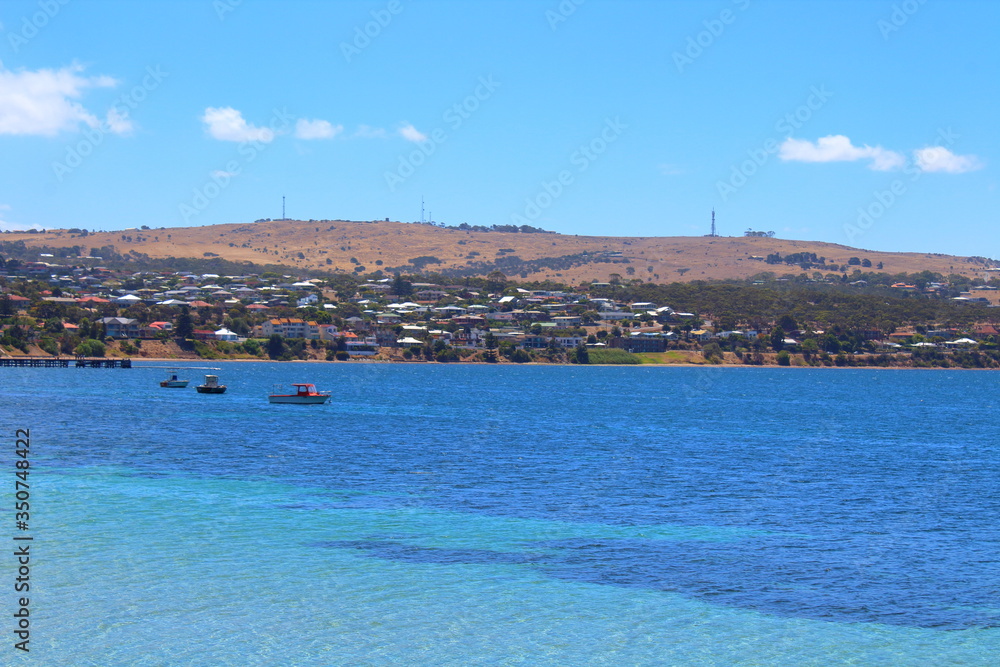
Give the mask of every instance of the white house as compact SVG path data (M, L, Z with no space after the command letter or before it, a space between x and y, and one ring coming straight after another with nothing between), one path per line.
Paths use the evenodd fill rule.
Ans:
M141 302L142 300L141 298L133 294L126 294L126 295L113 299L115 303L128 306Z

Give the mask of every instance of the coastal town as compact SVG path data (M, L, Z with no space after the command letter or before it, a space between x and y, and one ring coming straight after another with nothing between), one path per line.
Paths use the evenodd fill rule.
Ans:
M43 258L36 262L6 261L0 271L0 355L7 358L72 357L86 358L211 359L434 362L838 366L930 366L984 368L1000 367L1000 290L996 278L958 293L948 283L925 280L894 283L881 288L908 304L935 304L931 316L915 312L909 321L847 324L813 321L787 314L736 315L722 307L689 310L661 299L642 299L640 286L623 281L557 288L515 283L499 272L457 284L423 281L420 276L368 276L296 277L274 273L227 275L181 271L131 271L97 266L58 264ZM737 288L761 292L781 283L770 285L755 280ZM864 280L854 280L842 287L861 290Z

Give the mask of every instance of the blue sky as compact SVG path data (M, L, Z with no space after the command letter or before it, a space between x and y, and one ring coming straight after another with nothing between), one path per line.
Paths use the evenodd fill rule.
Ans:
M773 229L779 237L835 242L864 248L1000 256L997 111L1000 107L1000 3L992 1L719 0L715 1L564 0L327 2L247 0L104 2L96 0L35 0L0 4L0 226L110 229L201 225L280 217L282 195L290 218L419 221L422 196L433 219L449 224L529 224L568 234L646 236L706 234L714 207L721 235Z

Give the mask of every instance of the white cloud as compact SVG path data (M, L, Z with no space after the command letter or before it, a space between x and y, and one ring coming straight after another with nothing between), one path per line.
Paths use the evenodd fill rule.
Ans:
M116 134L126 135L131 133L133 129L133 125L131 121L128 117L127 112L123 114L114 107L108 111L106 119L106 126L112 132Z
M399 128L398 132L406 141L417 142L417 143L427 141L428 136L418 130L411 124L407 124Z
M977 157L972 155L964 156L956 155L946 148L939 146L922 148L914 151L914 158L917 165L923 172L941 172L957 174L981 169L984 165Z
M330 139L341 133L344 129L342 125L333 125L327 121L318 119L314 120L300 119L296 122L295 137L303 140L326 139Z
M26 225L18 223L10 222L4 219L3 211L10 211L11 209L10 205L4 204L0 204L0 231L26 231L30 229L35 229L41 231L43 228L35 224L31 225Z
M43 232L43 228L36 224L28 225L7 222L0 218L0 231L24 232L33 229Z
M103 123L95 114L85 108L79 101L88 89L115 87L119 82L108 76L82 76L84 66L76 64L56 70L48 69L12 71L5 69L0 62L0 134L54 136L62 132L78 131L82 124L91 128L101 128L112 133L123 134L131 130L131 123L114 112L109 112L107 121Z
M847 161L870 160L869 168L878 171L885 171L900 168L905 165L905 158L902 154L885 149L880 146L854 146L849 138L843 135L832 135L820 138L814 143L809 141L789 138L781 145L779 156L781 160L816 163Z
M269 144L275 137L274 131L268 128L261 128L248 123L243 117L241 112L230 107L223 107L219 108L207 107L201 121L206 125L206 129L211 136L217 140L238 142L249 141L257 141Z

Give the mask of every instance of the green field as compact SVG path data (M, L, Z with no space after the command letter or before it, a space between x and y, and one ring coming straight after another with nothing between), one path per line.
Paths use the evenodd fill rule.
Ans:
M623 350L610 348L600 349L588 348L589 364L616 365L637 365L642 363L641 359L636 355Z

